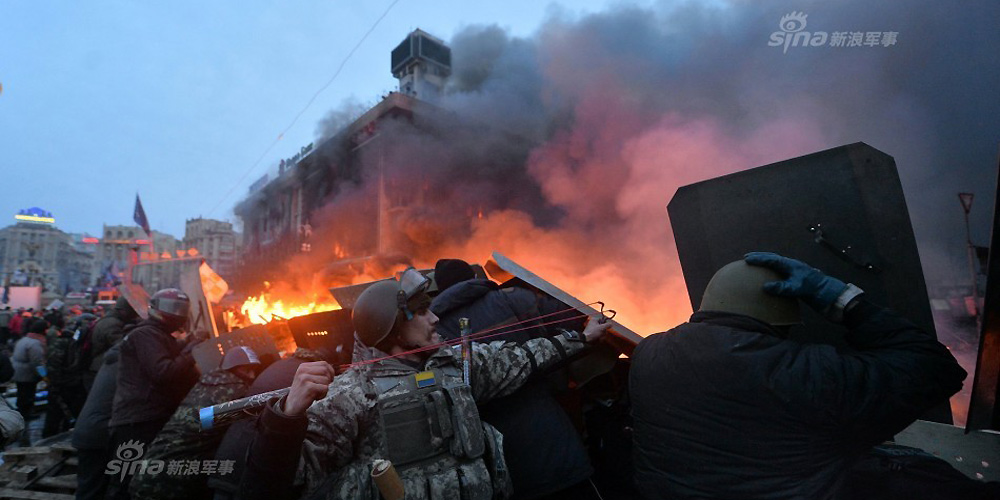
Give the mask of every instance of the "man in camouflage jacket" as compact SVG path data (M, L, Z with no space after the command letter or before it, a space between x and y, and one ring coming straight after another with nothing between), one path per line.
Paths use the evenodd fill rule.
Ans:
M399 475L407 499L445 498L483 500L509 497L511 493L502 451L502 435L480 420L476 404L514 392L536 371L584 351L587 343L600 339L607 327L593 320L582 334L568 331L566 336L537 339L521 344L496 342L471 344L471 386L464 380L461 349L441 346L435 330L438 319L428 308L431 299L421 290L409 291L405 274L401 283L394 280L377 282L363 292L354 307L353 320L357 336L353 367L338 377L325 361L300 365L288 396L267 407L258 420L258 434L251 447L239 498L289 499L293 480L314 496L331 499L379 499L379 491L370 476L374 459L391 459Z
M131 483L130 491L134 499L211 499L213 494L207 483L212 475L226 473L226 469L218 467L218 461L212 460L228 426L222 425L202 431L198 413L200 408L244 397L250 384L260 370L260 363L255 353L249 347L239 346L227 352L220 367L202 376L199 381L191 390L152 443L148 452L142 458L146 460L163 460L166 468L155 473L136 474Z

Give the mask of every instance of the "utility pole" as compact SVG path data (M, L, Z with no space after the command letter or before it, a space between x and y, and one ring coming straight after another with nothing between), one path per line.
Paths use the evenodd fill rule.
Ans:
M975 247L972 242L971 236L969 216L974 196L974 193L959 193L958 196L960 200L964 213L967 237L967 248L969 268L972 287L973 309L976 321L976 331L977 335L981 333L982 320L982 316L979 304L978 287L978 282L975 261L976 257L975 252Z

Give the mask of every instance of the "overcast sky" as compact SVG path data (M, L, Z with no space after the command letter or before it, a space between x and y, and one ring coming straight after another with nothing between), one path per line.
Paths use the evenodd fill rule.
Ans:
M0 154L4 191L0 199L0 215L10 224L16 211L35 206L51 211L60 230L99 234L102 224L131 224L135 192L140 194L152 228L182 237L186 219L200 216L233 220L232 208L253 181L316 138L319 119L348 99L370 104L397 85L389 70L389 52L413 29L419 27L445 40L468 25L494 23L521 37L531 34L553 8L572 15L602 10L608 1L575 1L553 6L539 1L476 2L399 0L349 59L340 74L246 178L236 183L333 75L349 53L391 4L393 0L357 2L307 1L275 2L243 0L202 2L89 1L85 2L3 2L0 9Z
M152 228L182 237L185 219L201 216L233 220L232 207L245 195L250 184L317 137L319 120L349 99L370 105L397 84L389 72L389 52L413 29L419 27L447 41L470 25L496 24L516 37L531 37L552 16L573 19L619 7L624 3L599 0L548 3L516 0L493 2L398 0L346 64L341 74L320 94L271 151L263 153L333 75L350 52L394 0L355 2L173 1L94 1L80 2L6 2L0 5L0 160L4 192L0 199L0 214L10 224L16 211L36 205L53 213L60 230L98 234L102 224L131 224L134 196L140 193ZM761 3L712 1L713 6L740 14L697 17L705 26L670 25L685 19L681 1L637 2L664 13L664 32L681 34L664 57L691 58L685 69L723 71L734 63L713 52L707 36L744 37L770 62L750 64L795 64L799 66L759 67L758 74L795 70L822 72L830 48L779 58L765 46L781 15L798 8L812 14L809 29L902 28L899 47L838 52L838 63L848 70L826 92L843 92L844 101L863 110L869 106L851 90L891 93L903 88L906 98L885 105L900 109L894 116L915 118L855 127L857 134L827 134L840 143L868 140L907 163L934 156L937 147L976 151L971 160L921 176L902 172L904 188L945 182L941 204L925 211L951 214L959 225L958 190L977 191L972 228L980 244L986 244L996 165L997 64L971 63L997 53L997 3L941 4L920 0L873 6L860 2L773 1ZM976 121L920 129L924 115L945 115L958 102L966 115L992 107L991 115L975 114ZM876 56L889 73L903 67L905 77L858 84L865 76L848 72L854 57L865 73ZM722 79L713 83L721 93L740 84ZM962 22L944 23L955 14ZM921 148L892 146L919 143ZM684 53L693 46L699 54Z

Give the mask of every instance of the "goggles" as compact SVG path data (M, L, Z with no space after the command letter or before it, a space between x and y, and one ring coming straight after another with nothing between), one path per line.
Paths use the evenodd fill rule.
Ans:
M400 284L400 289L397 293L397 307L405 313L407 320L413 319L415 311L411 311L407 305L409 300L421 293L426 293L430 286L431 280L411 266L398 275L398 280Z

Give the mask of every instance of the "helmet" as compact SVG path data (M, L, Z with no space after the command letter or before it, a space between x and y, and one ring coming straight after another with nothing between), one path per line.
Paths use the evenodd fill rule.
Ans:
M255 365L259 366L261 364L257 355L252 349L246 346L236 346L227 352L224 357L221 364L221 369L228 370L240 366L251 365Z
M175 288L169 288L158 291L150 298L149 317L174 328L178 328L182 326L186 323L190 309L190 301L187 295L180 290Z
M118 297L115 304L114 309L118 314L122 318L127 320L139 316L135 310L124 295Z
M400 275L400 281L393 279L380 281L371 285L360 294L355 304L352 315L352 322L360 340L367 346L375 346L389 335L398 318L411 319L417 308L411 299L425 296L431 281L412 268L409 268Z
M746 315L775 326L787 326L801 323L798 301L792 298L774 296L764 292L762 284L773 281L780 281L785 278L772 270L764 267L749 265L743 259L726 265L717 271L708 284L702 298L699 311L718 311Z

